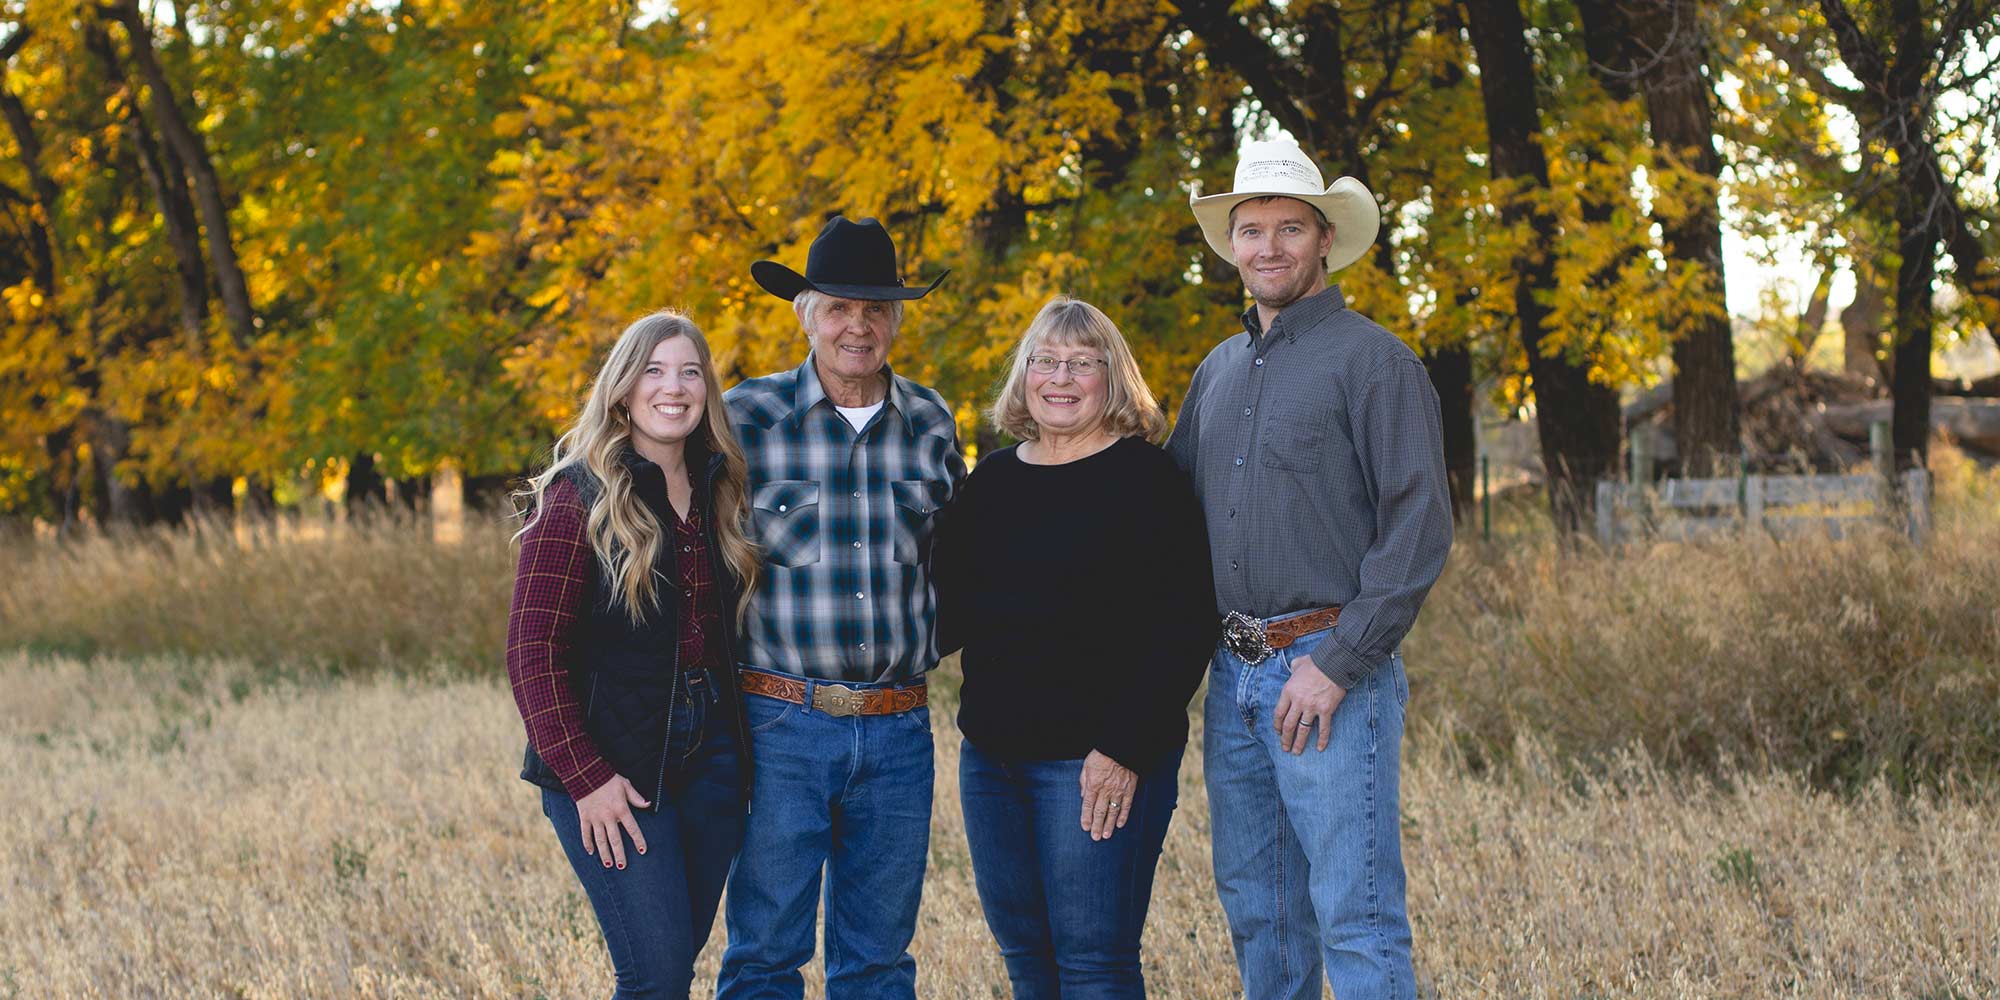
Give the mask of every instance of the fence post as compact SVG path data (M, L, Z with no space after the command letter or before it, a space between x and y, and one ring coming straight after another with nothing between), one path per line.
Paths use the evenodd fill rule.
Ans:
M1489 457L1483 453L1480 457L1480 483L1482 530L1482 542L1491 542L1491 503Z
M1927 470L1917 466L1904 473L1903 483L1908 537L1920 546L1925 540L1930 530L1930 485Z
M1600 543L1606 550L1613 549L1618 541L1616 529L1616 513L1614 509L1617 502L1618 483L1608 479L1599 481L1597 485L1595 518L1597 536Z
M1628 447L1630 466L1630 484L1633 488L1642 490L1649 486L1653 477L1653 461L1650 438L1643 426L1633 428L1628 437Z
M1893 488L1894 482L1894 462L1890 423L1886 421L1872 421L1869 427L1870 454L1875 471L1885 484Z

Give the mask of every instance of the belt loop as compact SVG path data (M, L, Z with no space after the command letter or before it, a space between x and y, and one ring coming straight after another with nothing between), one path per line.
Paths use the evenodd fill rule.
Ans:
M810 714L813 710L815 699L816 681L807 677L804 681L804 695L800 709L802 714Z

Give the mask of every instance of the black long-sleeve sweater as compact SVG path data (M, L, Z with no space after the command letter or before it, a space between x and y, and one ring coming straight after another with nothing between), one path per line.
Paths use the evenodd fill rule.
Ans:
M959 725L968 740L988 754L1015 759L1075 759L1099 750L1130 769L1142 771L1187 738L1187 703L1200 682L1218 633L1208 548L1200 505L1188 480L1163 451L1139 439L1128 438L1085 458L1052 467L1028 464L1010 447L982 459L938 525L933 564L940 595L940 630L951 648L962 644L964 680Z

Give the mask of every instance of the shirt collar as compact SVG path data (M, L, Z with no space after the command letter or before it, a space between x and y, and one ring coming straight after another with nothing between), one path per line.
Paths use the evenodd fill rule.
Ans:
M1295 341L1299 332L1317 327L1321 321L1347 307L1338 283L1330 283L1322 291L1285 307L1273 325L1288 341ZM1257 306L1253 303L1241 316L1243 327L1250 335L1250 345L1254 350L1263 335Z
M813 354L810 353L798 371L791 420L797 426L813 407L824 401L831 409L832 405L817 374ZM885 363L882 371L888 381L888 389L884 401L886 408L902 419L906 430L911 430L908 414L909 410L900 385L892 369Z

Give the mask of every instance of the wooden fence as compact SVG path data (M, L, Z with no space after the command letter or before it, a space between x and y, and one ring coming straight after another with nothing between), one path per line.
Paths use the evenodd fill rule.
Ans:
M1675 540L1693 540L1755 528L1779 538L1817 532L1839 538L1866 525L1894 525L1920 543L1930 528L1930 483L1926 471L1917 467L1894 480L1878 475L1745 475L1733 478L1671 479L1641 487L1613 481L1598 484L1596 533L1601 544L1613 546L1644 536Z

